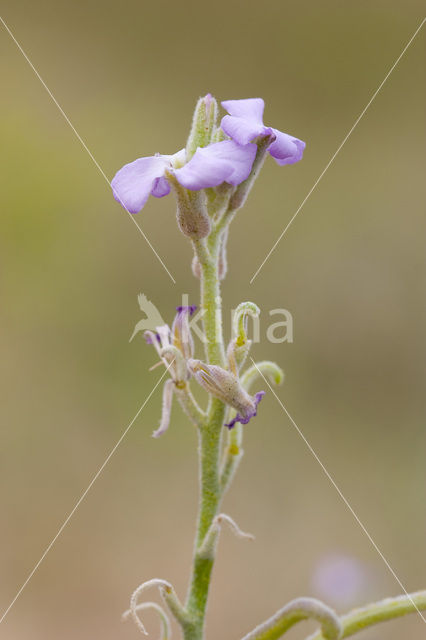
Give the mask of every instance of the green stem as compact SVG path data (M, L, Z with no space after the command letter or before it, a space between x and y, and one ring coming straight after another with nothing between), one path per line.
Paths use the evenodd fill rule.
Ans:
M410 613L418 613L426 608L426 591L420 591L409 595L386 599L355 610L342 617L341 621L343 628L342 639L351 636L367 627L386 621L400 617ZM323 634L319 632L311 636L309 640L324 640Z
M204 623L210 582L214 561L214 553L210 558L202 557L199 550L214 518L218 513L222 494L220 482L219 460L221 449L221 439L226 405L214 398L210 404L207 420L199 429L200 483L200 501L191 580L186 605L186 609L192 621L192 625L183 630L185 640L204 640ZM201 305L204 312L203 317L204 332L206 339L206 356L209 363L223 366L225 361L222 331L222 318L220 288L218 273L218 252L216 243L209 249L204 241L195 241L194 246L201 268Z
M218 274L218 242L209 248L204 240L194 241L194 246L201 268L201 306L203 313L203 321L206 344L206 355L209 363L222 366L224 365L225 357L223 341L220 282Z
M242 640L277 640L296 624L301 621L312 619L317 620L321 625L322 638L325 640L339 640L341 637L341 624L335 612L323 603L313 598L297 598L286 605L270 618L261 624L243 638Z

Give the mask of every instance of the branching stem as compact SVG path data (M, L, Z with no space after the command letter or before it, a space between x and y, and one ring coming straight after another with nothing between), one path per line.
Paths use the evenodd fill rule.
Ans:
M410 613L415 613L422 615L420 612L426 609L426 591L421 591L411 594L383 600L352 611L342 617L341 620L343 630L341 638L346 638L351 636L366 628L382 622L398 618ZM320 632L310 636L309 640L324 640L324 635Z

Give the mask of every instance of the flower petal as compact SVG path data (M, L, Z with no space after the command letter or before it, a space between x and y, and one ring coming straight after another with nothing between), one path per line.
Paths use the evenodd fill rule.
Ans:
M190 306L178 306L176 309L177 313L173 322L171 331L172 337L173 345L179 349L186 360L193 357L194 344L189 323L189 320L197 308L194 304Z
M263 123L264 100L261 98L250 98L252 99L229 100L221 102L222 107L232 116L248 119L255 121L262 125Z
M152 190L158 189L161 194L166 195L164 191L164 183L159 188L158 183L163 176L165 169L168 164L168 160L160 155L156 156L140 158L131 163L124 165L116 174L111 182L114 197L129 213L138 213L144 206Z
M280 165L293 164L301 160L306 143L292 136L275 129L272 130L276 137L274 141L270 145L268 150L270 154L276 161Z
M257 407L259 403L262 399L265 394L264 390L256 393L253 397L254 409L248 412L244 415L238 412L235 416L230 422L225 424L230 430L235 426L236 422L240 422L242 424L247 424L251 419L257 415Z
M244 145L250 142L254 139L259 136L268 134L268 130L265 126L254 121L228 115L223 117L221 124L221 128L229 137L240 145Z
M174 384L172 380L168 379L165 383L163 389L162 408L162 412L160 424L158 428L153 432L152 437L157 438L164 434L167 430L169 426L171 413L173 396L174 392Z
M151 191L151 194L156 197L159 198L163 197L169 194L171 190L171 188L166 178L163 176L158 178L154 181L154 185Z
M264 100L260 98L253 99L235 100L225 101L221 103L230 115L225 116L221 122L221 126L224 132L232 138L236 142L243 145L248 143L258 136L263 135L268 135L272 131L263 125Z
M203 148L199 148L189 162L182 168L175 171L176 179L186 188L192 190L199 190L204 188L213 187L225 182L235 186L244 181L250 173L257 149L256 144L247 144L243 146L237 144L231 140L225 140Z

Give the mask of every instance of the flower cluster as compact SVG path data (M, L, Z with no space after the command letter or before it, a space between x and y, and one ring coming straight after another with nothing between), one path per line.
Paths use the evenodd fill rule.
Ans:
M216 365L210 365L193 358L194 352L194 344L189 322L197 306L177 306L177 312L171 328L167 325L158 326L154 331L145 331L144 335L147 343L154 346L161 360L168 370L170 377L165 384L163 394L163 407L161 420L159 428L153 433L153 437L158 437L166 431L169 425L172 405L173 395L177 394L183 408L194 422L203 415L189 391L188 381L192 377L212 396L219 399L231 408L235 410L236 414L225 426L231 429L238 422L246 424L257 415L257 406L265 393L264 391L257 392L252 396L245 390L238 377L238 369L234 365L235 361L233 345L236 341L231 341L228 353L230 371Z
M111 183L115 199L130 213L138 213L145 205L150 194L158 198L168 195L173 187L178 196L181 189L196 191L218 187L223 184L236 187L248 179L262 141L267 140L266 149L279 165L292 164L301 160L305 144L301 140L263 124L264 101L260 98L222 101L222 105L228 114L223 117L219 127L217 123L217 104L213 97L209 94L199 100L195 113L192 132L186 148L172 155L157 154L153 156L140 158L122 167L116 174Z

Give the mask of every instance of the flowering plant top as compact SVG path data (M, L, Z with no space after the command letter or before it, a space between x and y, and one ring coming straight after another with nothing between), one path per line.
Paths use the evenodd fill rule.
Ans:
M217 187L224 183L237 187L249 177L257 151L257 142L262 138L269 138L268 151L280 165L293 164L302 158L305 143L300 140L278 130L264 125L263 120L264 101L260 98L223 101L222 106L228 111L229 115L224 116L219 127L213 121L217 112L217 105L209 93L197 110L207 114L208 127L211 134L209 138L198 140L199 144L192 154L192 145L172 155L157 154L153 156L141 158L123 166L116 174L111 183L114 197L129 213L138 213L145 205L150 195L160 198L169 194L176 181L181 187L194 191Z
M219 122L217 101L209 94L198 100L186 146L175 154L144 157L127 164L116 173L111 184L115 198L129 213L139 213L151 195L160 198L172 192L177 200L177 224L193 247L192 272L200 280L201 298L198 312L202 318L204 338L204 354L202 359L196 357L191 325L197 307L186 305L178 306L171 325L165 324L159 315L153 330L144 331L146 342L153 346L168 376L164 385L161 419L152 436L157 438L166 432L171 421L172 402L175 397L198 433L200 465L200 500L190 582L185 603L181 602L169 581L157 578L142 583L133 593L125 617L131 617L140 631L146 633L139 612L152 607L160 616L163 627L162 640L170 639L169 615L155 602L139 602L140 595L151 587L158 587L169 612L179 624L184 640L205 640L205 619L210 583L221 527L226 522L241 538L253 538L242 532L230 516L220 513L221 502L234 477L243 455L242 443L246 426L257 414L259 404L265 394L262 390L250 392L255 383L279 384L284 380L280 366L268 361L255 362L250 354L251 344L247 329L248 317L257 318L261 310L252 302L240 302L233 314L231 335L225 348L221 303L220 286L227 273L227 242L231 223L245 202L268 154L281 166L294 164L302 159L305 143L301 140L263 123L264 103L262 99L228 100L221 103L227 113ZM242 640L277 640L298 622L308 619L316 621L321 628L310 640L340 640L372 624L416 610L426 609L426 591L366 606L341 618L325 604L312 598L295 598L246 635ZM194 397L191 386L195 383L207 394L206 408L202 408ZM131 339L144 328L142 320L136 326ZM139 303L147 301L141 293Z

